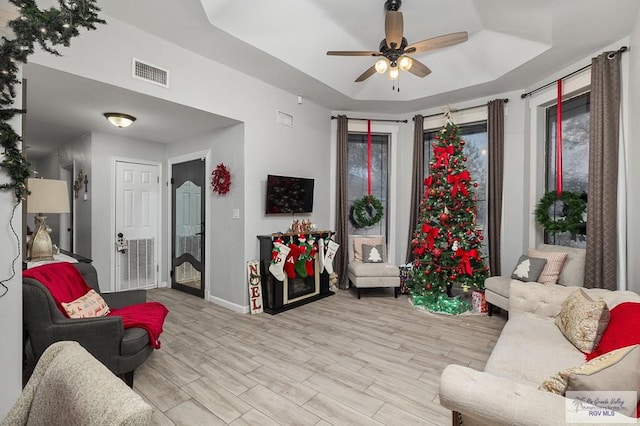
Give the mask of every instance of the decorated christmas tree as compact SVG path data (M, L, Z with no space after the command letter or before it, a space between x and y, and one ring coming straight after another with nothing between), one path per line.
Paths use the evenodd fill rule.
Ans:
M425 192L421 202L417 226L412 243L414 258L412 275L409 284L414 305L423 305L427 310L457 314L470 310L470 306L468 302L454 295L454 291L484 288L484 281L489 273L481 253L484 236L477 226L476 215L476 199L474 189L478 186L472 179L466 165L467 159L464 154L465 142L459 135L459 128L449 120L444 127L436 135L429 167L429 175L425 180Z

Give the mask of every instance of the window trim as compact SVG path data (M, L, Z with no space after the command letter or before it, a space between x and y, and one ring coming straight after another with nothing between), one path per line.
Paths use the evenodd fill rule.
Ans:
M396 218L397 214L396 210L397 206L397 171L395 166L397 158L399 126L395 125L383 124L372 119L371 122L371 132L381 134L389 134L389 143L388 174L388 201L389 209L386 213L388 222L387 256L390 263L395 264L396 251L397 225ZM367 122L358 120L350 120L348 124L348 133L367 133Z

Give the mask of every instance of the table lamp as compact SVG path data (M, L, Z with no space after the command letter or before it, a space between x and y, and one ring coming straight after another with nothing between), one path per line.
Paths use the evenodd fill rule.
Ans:
M67 182L61 180L43 179L37 179L29 178L27 184L30 194L27 199L27 213L36 213L35 220L35 229L28 244L28 259L33 262L38 261L53 260L53 251L52 242L46 224L46 216L43 216L44 213L69 213L70 209Z

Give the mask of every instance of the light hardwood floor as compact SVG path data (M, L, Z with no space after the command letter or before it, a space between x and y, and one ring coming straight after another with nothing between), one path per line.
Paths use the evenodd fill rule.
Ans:
M354 291L340 290L333 296L275 315L263 314L238 314L193 296L170 289L155 289L148 292L148 299L163 302L170 309L161 338L162 345L135 373L134 390L154 407L153 424L164 425L371 425L450 425L450 412L438 404L438 377L446 365L453 363L482 369L505 322L502 316L489 317L476 315L455 317L431 314L413 307L404 294L394 299L391 293L375 292L366 293L357 301Z

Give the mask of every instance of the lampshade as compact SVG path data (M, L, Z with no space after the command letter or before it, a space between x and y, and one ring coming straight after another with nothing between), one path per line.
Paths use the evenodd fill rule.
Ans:
M104 113L104 115L110 123L119 128L124 128L130 126L136 119L136 117L126 114L121 113L107 112L109 113Z
M399 70L397 66L389 69L389 75L390 79L394 80L398 78L399 74Z
M59 180L45 179L37 179L29 178L27 184L28 188L31 193L28 197L27 202L27 212L32 213L69 213L70 209L67 182Z

